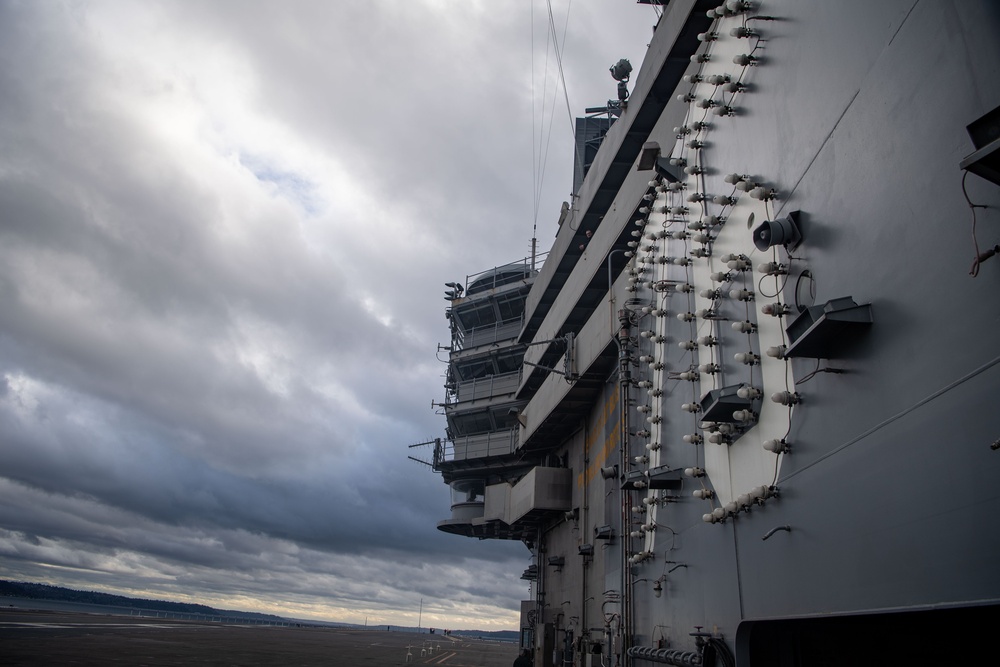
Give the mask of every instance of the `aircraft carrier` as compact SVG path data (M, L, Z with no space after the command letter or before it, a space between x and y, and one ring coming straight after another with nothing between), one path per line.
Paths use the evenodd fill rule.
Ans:
M626 91L546 254L497 267L448 285L450 341L446 389L447 437L436 444L433 465L453 491L452 513L438 528L468 537L521 540L531 552L524 574L530 593L522 608L522 644L532 649L536 667L671 665L946 665L997 659L990 635L1000 617L1000 296L1000 36L1000 4L992 0L769 0L765 2L673 0L665 4L639 71L613 71Z

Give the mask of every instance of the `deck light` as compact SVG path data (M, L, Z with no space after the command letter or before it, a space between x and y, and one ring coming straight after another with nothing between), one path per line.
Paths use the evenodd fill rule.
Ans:
M775 262L761 262L756 269L763 274L772 276L781 275L785 275L788 273L788 269L782 264Z
M774 199L777 195L777 191L771 188L767 188L763 186L759 186L750 190L749 194L751 198L763 201L768 201Z
M786 391L780 391L771 395L771 400L778 404L789 406L798 404L802 401L800 397L797 393Z
M729 436L719 431L709 433L708 440L711 443L720 445L729 443Z
M765 304L761 309L762 314L778 317L785 315L791 312L790 307L786 304L776 302L774 303Z
M768 451L776 454L783 453L788 451L788 446L784 439L769 439L762 443L763 448Z
M725 4L727 11L736 14L748 11L753 8L754 4L748 0L727 0Z

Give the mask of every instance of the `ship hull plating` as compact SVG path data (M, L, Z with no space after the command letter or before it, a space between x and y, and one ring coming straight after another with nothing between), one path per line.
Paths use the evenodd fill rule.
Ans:
M526 639L536 648L535 665L721 664L766 665L952 664L979 651L973 638L995 625L1000 601L1000 406L999 259L972 260L1000 241L1000 186L958 165L981 146L965 127L1000 107L1000 7L990 2L797 2L727 3L731 10L709 19L714 3L675 0L665 9L625 110L609 132L526 299L519 343L526 346L519 388L518 464L570 470L564 501L539 511L514 535L518 520L501 510L490 518L532 549L531 602L522 616ZM538 342L573 334L574 381L545 369L561 368L566 348Z

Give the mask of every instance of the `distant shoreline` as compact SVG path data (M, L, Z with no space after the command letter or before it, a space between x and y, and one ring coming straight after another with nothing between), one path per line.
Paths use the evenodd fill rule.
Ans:
M3 595L0 599L0 607L26 610L108 615L114 615L138 617L209 621L214 619L218 622L247 624L252 623L266 625L285 625L289 624L303 626L310 625L318 627L338 627L346 624L337 624L289 619L278 617L268 620L224 613L212 614L131 607L39 598L28 598Z
M227 624L246 625L342 628L378 630L388 628L393 632L401 632L431 635L431 629L382 624L368 626L343 622L296 619L261 613L218 609L205 605L139 598L87 591L81 591L52 585L0 580L0 607L14 606L19 609L49 611L205 621ZM517 631L454 630L453 635L469 638L479 638L507 642L516 642L520 639Z

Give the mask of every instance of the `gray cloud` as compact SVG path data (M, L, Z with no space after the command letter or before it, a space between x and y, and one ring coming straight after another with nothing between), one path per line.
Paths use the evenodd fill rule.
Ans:
M544 249L569 188L571 152L565 105L551 78L543 84L547 17L534 9L534 62L529 5L502 10L475 3L440 5L429 1L366 3L0 2L0 564L7 576L180 599L200 595L205 601L356 621L370 613L395 624L426 597L425 618L513 626L527 551L519 544L482 543L439 533L434 525L449 514L447 490L431 471L407 459L407 445L441 433L444 421L428 407L440 394L444 368L432 355L446 337L441 284L527 254L533 219L532 129L553 127L538 226ZM646 7L598 8L577 5L571 11L565 51L570 92L576 108L604 102L615 90L606 68L623 55L638 63L653 16ZM562 31L566 7L557 7L556 24Z

